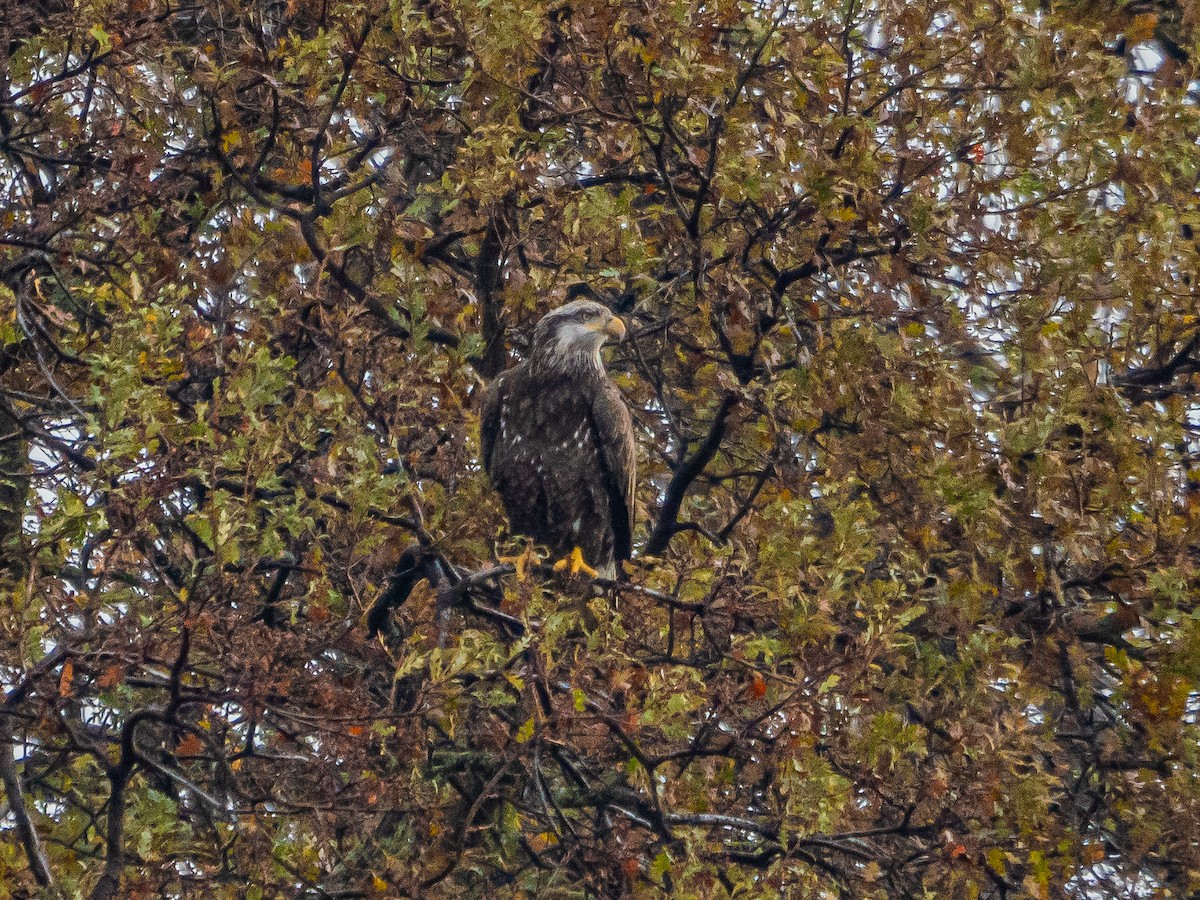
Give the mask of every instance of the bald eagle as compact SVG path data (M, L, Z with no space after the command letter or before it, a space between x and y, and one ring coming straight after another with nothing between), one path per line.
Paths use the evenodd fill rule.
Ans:
M623 322L600 303L579 299L547 313L536 326L528 359L497 377L487 390L480 413L483 463L503 502L513 531L533 538L560 556L573 554L577 569L580 556L604 577L615 578L617 561L630 558L634 517L635 441L631 416L615 384L607 377L599 351L608 338L622 339L626 331Z

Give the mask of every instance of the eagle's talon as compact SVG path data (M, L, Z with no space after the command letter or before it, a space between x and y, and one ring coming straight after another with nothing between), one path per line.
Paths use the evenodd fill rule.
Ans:
M568 570L571 577L577 577L581 572L592 578L598 577L599 573L584 560L581 548L576 546L568 557L556 561L553 566L553 570L558 574Z
M512 564L518 580L523 581L527 579L530 568L536 563L536 559L532 545L527 545L525 550L521 554L513 556L498 556L498 561L503 564Z

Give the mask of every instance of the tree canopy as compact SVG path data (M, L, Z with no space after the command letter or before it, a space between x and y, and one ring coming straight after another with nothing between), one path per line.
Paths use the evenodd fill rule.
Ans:
M1192 3L752 0L8 0L0 5L0 665L0 897L120 897L1186 897L1200 892L1200 312L1195 229L1200 228L1200 109L1192 80ZM607 362L632 411L640 442L635 558L619 581L563 578L509 532L479 460L479 389L522 355L538 317L577 296L599 298L624 315L630 336Z

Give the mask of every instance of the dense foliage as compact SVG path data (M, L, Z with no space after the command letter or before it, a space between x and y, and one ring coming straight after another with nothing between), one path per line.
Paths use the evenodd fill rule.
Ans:
M521 0L6 0L0 4L0 685L0 897L895 896L1185 897L1200 891L1200 411L1200 305L1196 300L1200 109L1190 89L1190 4L861 0ZM619 583L557 577L511 537L477 459L479 387L520 356L539 315L578 295L602 297L625 315L631 337L609 359L639 429L638 557ZM390 579L408 547L426 581ZM385 629L369 638L366 612L382 595Z

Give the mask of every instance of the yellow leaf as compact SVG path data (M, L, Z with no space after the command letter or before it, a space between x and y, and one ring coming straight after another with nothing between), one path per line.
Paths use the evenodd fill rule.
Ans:
M535 725L534 717L530 717L522 726L516 736L517 743L525 743L532 737Z
M1004 851L999 847L993 847L988 852L988 864L995 873L1002 878L1008 874L1008 870L1006 865L1004 865Z
M545 849L558 843L557 835L552 832L546 831L533 836L530 840L530 844L535 851L540 851Z

